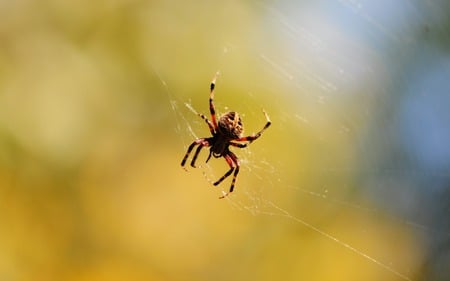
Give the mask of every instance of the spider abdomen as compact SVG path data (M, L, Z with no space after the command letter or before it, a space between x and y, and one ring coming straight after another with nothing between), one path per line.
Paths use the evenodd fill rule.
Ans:
M236 112L228 112L220 116L218 124L218 127L220 134L227 138L232 139L240 138L242 136L243 132L243 126L242 121L238 113Z

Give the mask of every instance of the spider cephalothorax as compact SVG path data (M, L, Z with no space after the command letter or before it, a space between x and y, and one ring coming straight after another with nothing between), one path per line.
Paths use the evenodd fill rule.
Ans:
M180 165L184 166L190 153L196 145L198 145L190 165L195 168L195 162L200 152L203 147L210 147L210 152L206 162L213 156L217 158L220 157L224 157L230 168L221 178L214 183L216 186L233 173L233 177L229 192L219 198L223 198L233 191L237 175L239 172L240 163L236 155L229 150L229 146L234 146L239 148L243 148L261 136L262 132L272 124L266 112L263 111L267 121L262 130L255 134L246 137L242 137L243 131L243 126L241 118L237 112L228 112L220 116L217 123L215 109L213 102L215 83L217 75L216 75L210 85L210 93L209 104L211 117L211 121L206 118L203 114L198 114L207 124L212 135L212 137L206 138L200 138L194 141L189 147Z

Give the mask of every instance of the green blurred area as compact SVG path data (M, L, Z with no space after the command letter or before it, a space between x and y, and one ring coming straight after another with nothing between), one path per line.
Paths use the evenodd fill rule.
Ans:
M424 256L423 247L405 224L389 219L375 206L353 195L357 186L355 173L360 161L354 138L365 130L372 117L367 111L376 106L367 94L362 98L355 94L384 80L382 73L348 87L350 93L337 101L321 94L310 82L300 88L288 83L284 74L274 75L275 67L268 58L291 52L291 47L277 40L279 35L266 24L258 3L235 1L215 2L145 1L122 0L110 1L1 1L0 9L0 280L59 280L82 281L119 280L402 280L395 273L304 225L303 220L413 279ZM213 188L200 170L183 171L179 163L193 137L190 129L200 136L208 136L207 126L182 104L188 102L198 111L207 114L208 84L217 70L221 72L217 82L216 103L220 113L230 108L243 113L247 134L259 130L264 124L263 107L270 114L273 124L249 150L235 152L242 158L243 166L235 191L226 201L217 199L230 182L226 180L220 188ZM324 185L338 187L339 202L365 206L367 211L309 194L297 186L322 193ZM226 162L213 159L211 179L226 172ZM305 56L305 76L321 71ZM373 69L382 68L375 55ZM294 112L304 112L306 119Z

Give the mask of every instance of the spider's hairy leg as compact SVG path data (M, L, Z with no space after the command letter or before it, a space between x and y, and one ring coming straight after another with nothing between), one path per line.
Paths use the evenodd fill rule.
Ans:
M270 127L271 121L266 111L264 109L262 110L267 122L266 124L267 128L269 125Z
M234 140L235 141L247 141L250 143L252 142L261 136L264 131L271 125L271 121L267 113L263 110L263 114L265 115L266 119L266 123L264 127L260 131L255 134L248 136L239 138Z
M248 146L248 143L237 143L232 142L228 143L232 146L234 146L240 148L244 148Z
M185 102L186 107L190 110L195 114L197 115L204 120L207 124L212 135L213 134L214 136L215 130L213 123L204 115L196 111L190 104L186 103Z
M237 175L239 172L239 167L241 166L237 165L235 170L234 171L233 177L229 192L223 193L223 195L218 198L221 199L222 199L226 197L231 193L233 192Z
M239 170L240 166L239 161L235 154L230 151L229 150L228 154L224 155L224 157L230 167L230 170L225 173L221 178L214 183L215 186L219 184L220 183L234 172L232 181L229 192L226 193L221 196L220 199L224 198L224 197L228 196L229 193L233 192L236 179L239 172Z
M210 84L210 93L209 104L211 117L212 123L215 129L217 129L218 125L217 124L215 108L213 101L214 97L214 92L216 80L219 74L218 72L217 72Z
M225 179L229 176L230 176L233 171L235 168L236 167L231 167L230 170L227 171L220 179L213 183L216 187L219 184Z
M201 142L196 150L195 154L194 155L190 164L193 168L196 168L195 163L198 156L202 148L206 146L210 146L210 144L208 140L207 139Z
M197 112L198 116L199 116L206 122L212 135L216 134L215 133L215 129L213 124L210 120L209 121L205 115L198 113Z
M189 147L181 163L182 168L185 164L189 155L192 151L193 149L196 145L200 145L195 154L193 160L197 158L200 148L204 146L209 146L209 141L206 139L203 138L195 140ZM192 161L191 164L192 166Z

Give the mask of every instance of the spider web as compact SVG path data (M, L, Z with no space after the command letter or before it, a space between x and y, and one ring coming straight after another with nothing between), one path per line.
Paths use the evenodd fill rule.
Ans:
M337 9L337 17L353 15L351 21L342 23L341 28L347 28L356 21L363 26L362 30L351 29L352 34L341 34L329 27L336 22L324 22L318 27L311 27L309 20L315 17L324 18L318 11L331 10L325 3L318 4L301 17L292 13L288 1L279 7L269 3L253 6L267 14L267 26L279 33L280 38L294 49L284 53L271 51L269 47L252 49L252 60L279 83L266 91L279 93L280 98L303 104L296 107L282 108L282 102L261 101L249 85L243 92L237 111L242 114L247 133L255 132L262 128L264 119L260 109L264 106L273 121L272 126L249 147L236 152L241 162L241 170L234 193L225 199L232 209L258 215L282 217L301 225L363 258L402 280L414 280L415 269L403 266L394 254L377 255L349 241L349 237L336 235L315 218L310 219L295 202L307 202L316 206L315 212L322 207L329 210L321 215L330 220L335 210L382 218L382 223L404 229L413 236L428 237L431 244L430 256L435 246L445 244L450 236L449 225L441 220L442 214L428 214L438 221L430 220L421 215L421 208L430 208L442 194L448 194L449 166L444 160L433 161L428 151L414 152L414 145L403 149L392 147L391 142L401 145L405 142L394 130L401 129L405 135L415 134L414 127L407 121L418 105L434 99L431 97L414 99L415 88L428 87L441 78L440 73L450 74L449 63L437 64L434 76L414 88L406 85L423 74L418 70L403 77L377 77L388 85L380 85L371 81L371 77L390 68L379 64L398 55L395 50L384 55L389 44L403 46L411 40L400 34L404 32L414 33L420 24L426 25L425 34L434 23L422 17L415 27L407 27L406 23L389 22L398 15L406 22L416 20L421 4L411 3L402 11L395 3L392 14L380 19L379 12L386 11L383 7L363 1L337 1L330 5ZM284 147L281 139L275 147L267 148L267 140L278 134L286 136L285 129L300 136L302 131L312 134L319 147L330 149L336 137L338 144L348 145L351 138L358 137L360 142L355 150L367 156L356 165L342 165L327 158L326 151L315 151L323 161L295 169L299 178L305 177L319 179L306 185L301 180L295 181L291 165L277 159L271 148L289 155L289 142ZM183 148L180 158L193 139L209 135L206 125L195 113L200 112L208 116L207 103L209 80L204 81L204 101L200 105L173 92L156 67L154 71L168 97L172 111L176 118L175 132ZM219 78L215 103L218 114L229 111L225 84L233 68L230 57L243 51L239 44L226 42L223 48L221 64L217 68L224 74ZM199 169L206 181L211 183L225 172L227 167L224 161L212 161L206 164L204 150L198 159ZM402 90L413 97L402 100L389 97L390 92ZM441 148L441 139L448 140L449 134L438 136L434 143L441 153L448 156L448 150ZM217 187L217 197L230 188L228 179ZM373 49L359 44L357 40L367 30L371 31L365 39ZM419 60L437 62L441 55L433 53ZM377 154L388 148L393 156L381 158ZM449 116L439 108L434 108L440 115L440 123ZM409 68L406 54L398 68ZM348 102L355 102L359 107L347 108L341 106ZM376 136L368 129L364 131L363 126L370 126L373 131L383 133ZM436 13L437 6L427 6L429 13ZM329 48L327 42L337 42L337 48ZM308 55L293 57L299 50ZM345 94L346 92L365 91L361 94ZM442 200L439 206L448 206L448 201ZM298 155L302 149L290 148ZM279 85L286 91L277 91ZM345 157L340 154L327 156ZM444 128L437 131L448 133ZM428 47L416 46L417 49Z
M268 189L275 189L281 186L284 187L284 192L299 192L306 196L325 201L340 206L344 206L359 212L366 212L378 214L379 210L356 204L352 202L329 197L326 189L322 192L318 192L304 188L300 186L290 185L284 182L279 172L279 168L266 159L262 158L263 156L252 153L251 148L246 148L239 151L239 156L241 164L241 171L240 176L247 173L247 177L252 177L260 183L252 186L239 184L235 187L235 193L225 199L232 209L240 211L245 211L249 212L253 215L264 215L274 217L283 217L296 222L314 231L382 268L388 271L404 280L411 280L408 276L403 274L395 269L394 267L380 261L363 251L310 223L299 216L278 205L269 194ZM195 132L199 131L199 127L205 126L203 120L197 117L197 112L189 101L183 102L175 99L164 80L161 76L160 78L161 84L164 86L170 99L170 103L172 110L177 117L177 122L176 131L183 143L184 150L186 150L192 139L196 139L201 136ZM217 170L209 163L200 163L205 157L199 157L198 162L198 169L203 175L205 180L211 184L224 172L223 168ZM422 225L412 221L403 221L395 216L388 218L402 224L428 231L434 231L427 226ZM222 194L226 193L229 187L226 181L218 186ZM238 197L234 196L237 192L244 195ZM189 109L183 111L183 107ZM190 137L186 140L186 135ZM216 193L218 198L220 193ZM203 128L203 131L208 132Z

